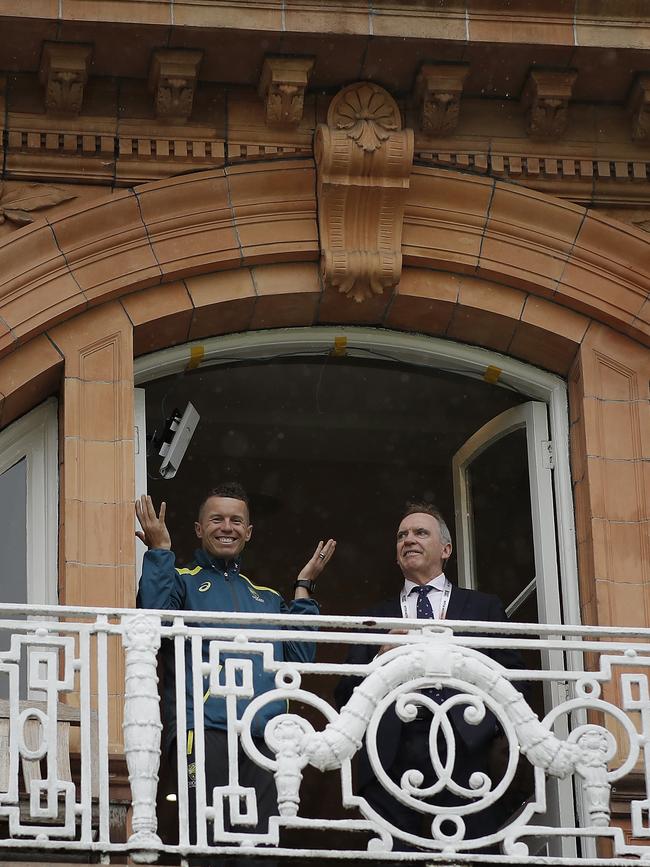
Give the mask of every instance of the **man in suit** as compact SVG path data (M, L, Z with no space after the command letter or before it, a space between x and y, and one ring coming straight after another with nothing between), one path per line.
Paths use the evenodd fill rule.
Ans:
M445 576L444 567L452 552L451 536L442 515L431 503L411 501L405 508L397 533L396 547L397 561L405 580L399 593L365 613L374 617L399 617L502 622L508 618L497 596L453 586ZM381 765L398 785L405 770L416 769L424 775L423 786L430 786L436 780L429 754L429 736L432 714L424 705L419 706L417 719L404 724L397 716L393 705L384 714L377 731L377 747ZM489 749L500 732L494 716L488 711L479 725L471 725L464 720L465 705L456 705L449 713L456 744L453 780L467 788L471 774L476 771L488 772ZM424 815L401 804L380 785L373 772L364 745L359 755L357 790L373 808L395 826L416 835L423 834ZM478 837L496 830L506 817L498 802L492 808L465 816L466 838ZM347 662L353 664L369 664L377 654L377 645L355 645L350 649ZM524 668L523 660L517 652L500 650L488 654L507 668ZM347 702L360 678L341 678L336 690L336 699L340 708ZM468 801L444 789L431 802L441 806L465 805ZM444 701L454 692L447 688L431 687L425 691L437 704ZM444 739L439 734L438 749L444 764L446 753ZM396 645L388 642L379 648L380 655ZM443 829L447 834L455 829L443 825ZM393 630L404 634L407 630Z

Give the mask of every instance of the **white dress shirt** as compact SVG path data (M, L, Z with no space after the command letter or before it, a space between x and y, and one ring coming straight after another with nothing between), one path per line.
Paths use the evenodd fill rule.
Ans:
M428 594L428 598L432 608L434 619L438 619L440 615L440 609L443 598L443 594L446 584L446 578L444 573L440 573L437 577L432 579L423 586L428 586L432 587ZM418 593L411 593L411 589L422 586L405 578L403 592L405 598L406 608L409 618L417 618L417 609Z

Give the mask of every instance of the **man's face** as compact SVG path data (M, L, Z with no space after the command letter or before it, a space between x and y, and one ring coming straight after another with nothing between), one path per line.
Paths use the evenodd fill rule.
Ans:
M195 531L197 536L201 541L202 549L212 556L228 560L235 559L241 552L251 537L252 531L252 526L249 522L248 510L245 502L234 498L213 496L204 503L199 516L199 520L195 522Z
M451 556L452 547L450 543L444 544L440 536L440 528L436 518L426 513L415 513L403 519L399 526L397 534L397 561L404 576L418 583L425 583L439 575L443 570L445 561Z

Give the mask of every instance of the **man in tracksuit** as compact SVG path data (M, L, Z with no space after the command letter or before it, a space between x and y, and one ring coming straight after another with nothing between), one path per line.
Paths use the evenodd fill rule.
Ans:
M195 562L186 568L177 568L165 519L166 503L162 503L157 515L150 496L143 496L136 503L136 514L143 531L136 534L147 546L137 599L139 608L174 610L317 614L320 608L312 596L315 581L335 551L334 539L319 543L312 557L301 571L294 585L295 595L289 607L275 590L254 584L240 572L240 555L252 532L248 498L242 486L236 483L226 483L212 489L200 504L195 530L202 547L195 552ZM190 836L195 839L195 805L194 700L203 700L207 804L211 804L213 787L228 784L227 718L225 698L210 695L208 677L204 678L203 696L195 698L192 686L192 663L190 650L186 644L185 658L188 776L190 795ZM272 774L252 762L239 747L239 784L256 790L259 819L253 830L266 831L269 816L277 813L277 798ZM170 640L163 641L165 745L170 761L175 765L176 749L176 713L174 647ZM261 654L222 653L220 659L219 683L223 683L225 661L229 656L249 659L253 670L253 689L256 696L275 688L275 673L264 670ZM274 642L274 659L310 663L315 657L315 644L288 640ZM287 710L285 701L273 701L254 716L251 732L261 753L270 754L263 740L264 727L270 718ZM238 719L252 699L238 698L237 713ZM208 662L209 641L202 642L203 662ZM232 827L226 814L226 830L244 830L241 826Z

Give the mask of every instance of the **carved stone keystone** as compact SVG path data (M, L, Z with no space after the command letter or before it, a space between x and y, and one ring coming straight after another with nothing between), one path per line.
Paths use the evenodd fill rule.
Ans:
M469 68L468 64L424 64L418 75L415 87L415 98L420 107L420 126L423 132L437 136L447 136L452 134L457 126L460 110L460 103L463 87Z
M154 52L151 64L149 78L149 89L154 95L154 105L157 118L180 123L185 122L191 116L198 75L198 71L203 52L197 50L177 49L162 49Z
M45 104L47 113L72 115L81 113L84 91L88 76L88 71L93 48L89 45L46 42L43 47L39 76L40 81L45 87Z
M632 117L632 138L641 141L650 141L650 73L639 75L636 80L628 102L628 109Z
M568 119L568 108L577 74L573 71L555 71L532 69L523 93L523 106L527 113L527 132L531 137L546 138L560 137L565 131Z
M305 92L314 63L313 58L283 56L273 57L265 57L258 90L260 96L266 103L266 123L270 125L291 127L299 124L303 116Z
M399 283L402 267L401 244L403 215L413 157L413 130L403 130L399 108L390 94L374 83L361 82L345 87L333 98L328 111L326 124L320 124L316 131L314 147L317 170L318 215L321 243L321 268L325 286L334 287L358 302L392 289Z

